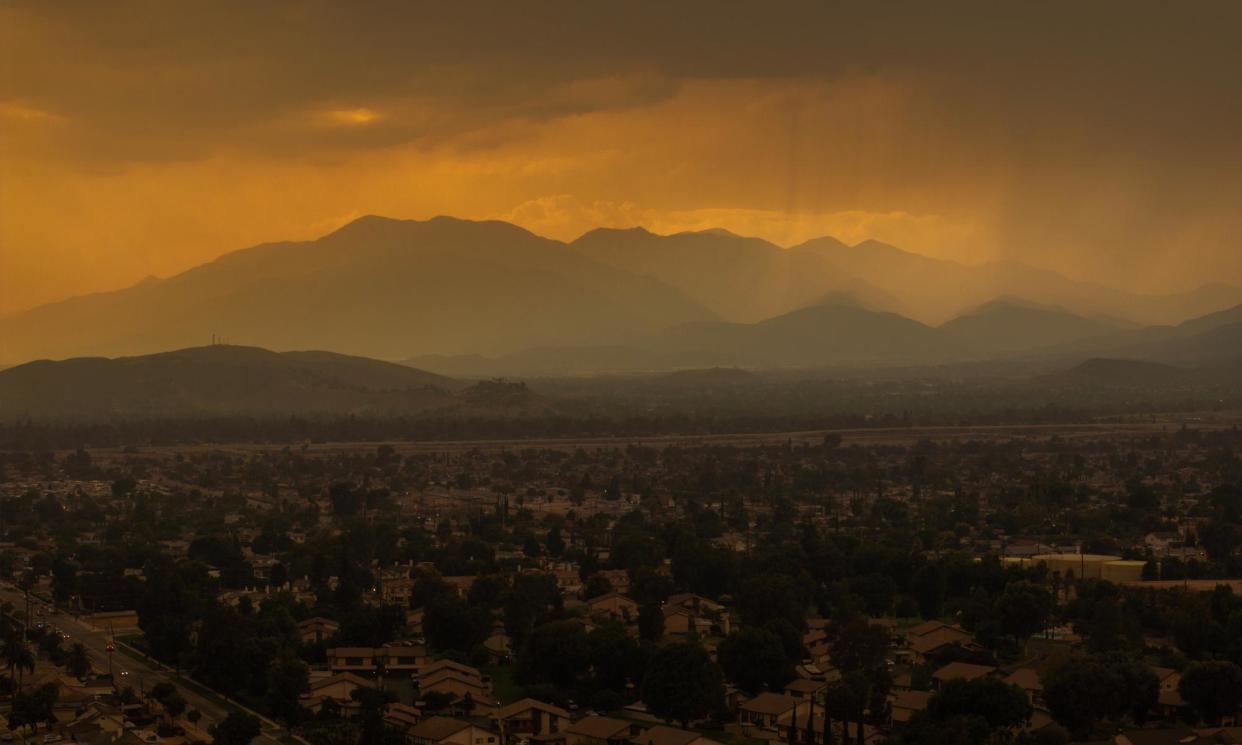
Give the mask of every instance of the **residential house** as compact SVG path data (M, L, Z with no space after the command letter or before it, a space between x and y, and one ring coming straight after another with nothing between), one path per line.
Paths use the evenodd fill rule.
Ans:
M349 672L361 675L372 675L376 672L375 649L368 647L341 647L328 649L326 653L329 669L334 673Z
M413 745L496 745L500 742L497 734L470 722L439 716L433 716L405 729L406 740Z
M731 632L731 617L722 605L702 596L690 593L670 595L663 607L665 618L665 633L671 635L684 635L693 632L703 636L713 633L713 627L717 627L719 635L726 636Z
M749 725L765 729L774 729L781 720L791 717L800 700L787 695L769 692L764 692L741 704L739 708L739 723L743 725Z
M600 716L590 716L566 726L564 731L566 735L566 745L632 745L631 738L638 734L640 729L636 723Z
M345 672L310 680L308 691L300 696L300 702L303 707L315 713L319 712L328 701L348 712L354 705L353 693L360 688L375 688L375 683L352 673Z
M375 649L375 653L383 669L390 674L394 673L411 674L417 673L428 661L428 652L424 644L391 643Z
M494 633L484 641L483 645L487 652L490 661L494 664L500 665L508 663L512 653L510 637L503 633Z
M444 693L453 695L457 700L464 699L468 696L476 703L488 703L492 699L490 683L485 682L482 678L466 674L456 670L448 669L444 669L418 678L419 693L424 696L430 693Z
M543 735L560 732L569 724L571 717L569 712L553 705L531 698L525 698L498 709L491 715L503 737L504 744Z
M910 690L896 691L889 697L890 705L890 727L901 727L908 723L915 714L926 709L932 693L926 691Z
M1157 705L1162 717L1167 720L1177 720L1187 705L1179 692L1180 675L1177 671L1167 668L1151 666L1151 670L1156 676L1159 682Z
M1036 704L1042 700L1042 682L1038 671L1029 667L1020 667L1012 672L1003 679L1006 683L1017 686L1027 693L1028 697L1032 704Z
M933 685L937 689L945 683L955 680L964 680L969 681L995 674L998 670L995 667L962 662L952 662L936 670L932 675Z
M951 647L973 650L977 648L970 633L958 626L935 621L927 621L912 628L906 632L905 641L913 664L923 664Z
M409 606L415 581L406 574L395 574L391 576L385 576L381 579L380 588L380 596L385 603L393 604L403 607Z
M822 679L818 680L803 678L797 678L786 685L784 691L785 695L796 699L800 699L804 700L814 698L819 699L821 693L827 689L827 682Z
M811 736L810 741L812 745L826 745L825 729L829 722L825 717L821 707L812 708L809 704L803 703L794 710L789 718L781 720L774 730L753 735L774 745L781 745L781 740L788 740L791 731L799 744L807 742L808 729ZM835 744L856 742L856 733L849 723L833 720L831 724L832 737L827 741ZM882 742L886 733L870 725L863 725L863 742L869 744Z
M596 574L603 577L608 580L610 584L616 592L623 594L628 593L630 582L628 572L624 569L606 569L597 571Z
M322 617L315 617L297 622L297 628L302 644L315 644L323 642L333 637L339 630L339 624L333 620Z
M490 686L490 678L483 675L478 668L451 660L441 659L426 663L420 669L417 676L421 679L446 670L455 671L469 677L477 678Z
M831 646L826 632L823 628L811 630L803 636L803 643L807 650L808 658L814 665L819 666L827 665L830 660Z
M459 597L464 599L468 598L470 589L478 577L469 574L464 576L448 576L442 577L443 581L454 588Z
M658 725L640 733L631 740L634 745L719 745L717 742L698 733L663 725Z
M428 657L426 646L419 644L400 644L395 643L376 648L348 647L327 649L328 667L334 672L350 672L361 675L372 675L382 671L386 674L401 673L414 674L419 672L426 664Z
M635 601L617 592L611 592L586 601L588 615L594 618L604 618L628 623L637 619L639 610L638 605Z
M387 705L383 719L388 725L404 731L418 724L422 719L421 712L418 708L399 703L392 703Z
M1206 745L1220 743L1229 743L1231 740L1224 740L1213 737L1209 738L1202 737L1192 729L1181 726L1161 729L1141 729L1127 730L1114 736L1112 743L1116 745Z

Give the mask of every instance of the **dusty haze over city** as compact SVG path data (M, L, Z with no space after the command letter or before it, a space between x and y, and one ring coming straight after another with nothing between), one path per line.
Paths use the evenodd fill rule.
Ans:
M729 0L0 0L0 745L1238 745L1242 733L1242 0L744 2Z

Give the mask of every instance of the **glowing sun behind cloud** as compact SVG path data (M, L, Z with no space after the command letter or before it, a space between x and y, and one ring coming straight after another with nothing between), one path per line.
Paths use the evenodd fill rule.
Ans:
M362 125L369 124L376 121L381 118L379 113L369 108L355 108L351 109L340 109L328 111L325 116L333 123L348 125Z

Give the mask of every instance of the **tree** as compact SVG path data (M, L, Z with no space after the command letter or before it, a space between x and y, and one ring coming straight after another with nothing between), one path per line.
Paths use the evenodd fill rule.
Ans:
M587 578L583 590L583 597L587 600L611 593L614 589L609 579L602 574L596 573Z
M186 711L187 703L180 693L175 692L161 701L161 704L169 718L170 723Z
M560 527L554 526L548 532L545 544L549 554L554 557L558 557L565 551L565 543L561 535Z
M248 683L252 658L257 640L252 624L246 622L237 610L225 604L213 602L208 607L199 627L194 659L194 672L197 679L208 686L229 695L236 694Z
M1199 530L1199 539L1209 558L1217 562L1224 562L1235 552L1239 544L1239 531L1234 524L1215 519Z
M612 622L597 628L588 635L588 641L591 667L597 688L614 692L623 691L630 680L641 680L644 662L640 647L622 623Z
M1054 601L1050 592L1042 586L1026 580L1008 583L995 604L994 611L1002 632L1013 637L1022 648L1033 634L1043 631L1054 608Z
M33 713L35 717L34 722L45 722L50 727L56 723L54 709L59 697L59 685L53 682L42 684L34 693L33 698L34 702Z
M362 493L355 489L353 484L344 481L333 483L329 490L329 496L334 512L339 516L355 515L362 506L363 498Z
M929 563L920 568L914 575L911 581L911 587L918 604L920 615L925 619L932 619L939 618L943 612L945 589L945 580L944 573L937 564Z
M638 623L640 638L646 641L657 641L663 636L665 620L662 608L659 603L646 603L640 607Z
M738 610L744 624L752 626L764 627L774 620L784 620L800 634L806 632L805 612L808 602L798 582L786 574L772 575L756 575L744 581L737 595Z
M86 647L81 643L75 643L70 649L66 661L66 668L74 677L83 678L89 674L91 670L91 665L88 653Z
M553 614L561 609L562 599L555 579L552 575L543 573L520 574L515 578L511 589L504 605L504 621L506 630L516 642L521 643L533 628L550 620Z
M279 588L284 588L290 581L288 570L284 564L280 562L276 562L270 569L268 582L270 587Z
M943 722L959 717L981 717L992 729L1017 727L1029 720L1033 710L1026 694L1021 688L1007 684L997 678L982 678L971 681L955 680L944 684L928 703L927 714L930 721Z
M786 655L784 646L780 637L768 630L747 627L732 633L720 643L718 650L718 660L728 678L740 689L752 695L766 689L781 690L794 676L793 667Z
M884 668L886 655L888 647L889 633L885 627L875 624L870 624L861 619L854 619L842 625L831 647L831 657L835 666L843 672L874 672Z
M217 725L213 738L214 745L249 745L261 732L260 721L254 716L245 712L233 711Z
M176 688L170 682L161 682L154 685L148 693L149 697L162 703L168 697L176 693Z
M17 693L13 698L8 722L11 728L16 729L27 726L32 727L36 732L40 723L48 723L50 727L55 721L54 708L59 696L59 689L56 683L48 683L40 686L37 690Z
M1095 653L1129 649L1127 648L1142 649L1142 633L1138 622L1131 614L1126 612L1115 597L1106 597L1096 602L1089 621L1076 625L1076 630L1081 626L1080 632L1084 638L1088 652Z
M576 621L554 621L535 628L525 641L518 656L517 673L519 680L525 684L549 683L562 688L572 688L577 685L579 676L588 669L590 662L590 650L587 636L581 624Z
M211 591L205 587L209 581L206 565L196 562L186 562L175 565L171 560L161 558L148 563L144 569L147 579L137 605L140 627L144 633L144 639L154 657L174 665L180 665L191 649L190 629L200 616L206 597Z
M690 722L704 717L723 707L724 686L721 671L701 646L687 642L669 644L657 651L648 664L641 688L642 698L652 713L662 718L680 722L683 728L688 728Z
M1225 661L1192 662L1182 674L1178 689L1182 697L1198 714L1202 719L1211 724L1218 724L1223 715L1233 713L1242 703L1242 670L1236 663Z
M310 668L287 647L269 665L267 673L267 698L269 712L289 725L297 722L302 711L298 698L309 689L308 678Z
M869 623L862 619L854 619L842 625L832 645L831 654L835 664L845 674L837 693L843 695L849 704L841 707L840 716L845 723L852 715L861 736L865 711L870 703L873 713L882 705L892 684L885 664L889 634L883 626Z
M471 606L456 596L442 595L432 600L425 610L424 629L427 639L436 650L441 652L452 650L467 652L486 638L491 626L490 614L484 609Z
M32 650L22 637L21 630L15 627L8 630L3 645L3 658L9 669L10 678L14 680L17 687L20 691L23 670L33 673L35 665L35 660Z
M1044 699L1054 719L1078 738L1086 737L1094 725L1103 720L1118 721L1127 717L1140 724L1144 721L1148 710L1156 704L1160 683L1142 661L1118 651L1099 655L1072 657L1051 670L1042 679Z

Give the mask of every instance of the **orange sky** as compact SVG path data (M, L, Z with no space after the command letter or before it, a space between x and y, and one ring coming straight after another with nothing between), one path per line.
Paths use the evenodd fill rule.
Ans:
M851 242L873 237L928 254L967 261L1010 259L1140 290L1180 289L1213 280L1242 284L1242 86L1238 4L1195 4L1195 16L1163 3L1007 4L894 5L881 15L871 5L627 4L622 8L573 3L471 5L390 3L16 3L0 5L0 314L79 293L126 286L149 274L166 275L262 240L313 238L363 213L420 218L439 214L511 220L547 236L570 239L593 227L642 225L659 232L718 226L788 244L827 233Z

